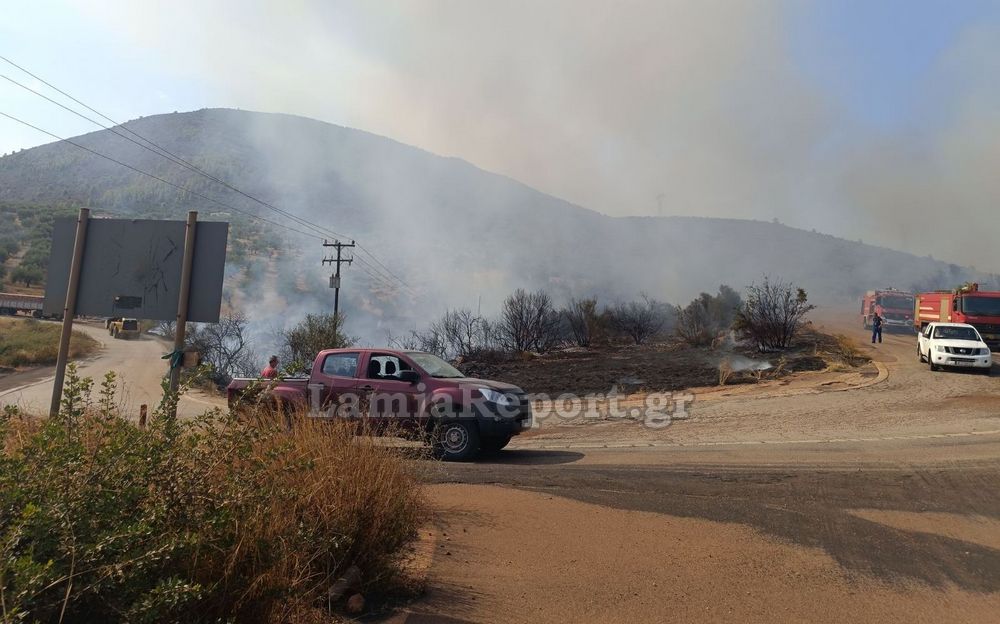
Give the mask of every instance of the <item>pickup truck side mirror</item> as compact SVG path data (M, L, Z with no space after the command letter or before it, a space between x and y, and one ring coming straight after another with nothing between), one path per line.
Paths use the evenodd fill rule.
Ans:
M403 370L398 373L398 378L403 381L413 384L417 383L420 378L419 374L413 370Z

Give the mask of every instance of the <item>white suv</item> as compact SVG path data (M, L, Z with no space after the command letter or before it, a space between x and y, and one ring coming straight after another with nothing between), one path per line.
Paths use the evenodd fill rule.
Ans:
M947 366L978 369L988 375L992 366L992 353L978 332L972 325L957 323L934 323L927 324L919 334L917 351L921 362L927 362L932 372L942 366Z

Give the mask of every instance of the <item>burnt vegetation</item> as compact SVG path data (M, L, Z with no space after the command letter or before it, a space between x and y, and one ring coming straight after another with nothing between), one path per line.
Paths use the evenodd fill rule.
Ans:
M754 342L760 351L768 351L788 348L804 323L806 315L816 307L808 302L807 293L803 289L782 281L765 277L762 283L748 286L746 300L736 316L733 327L739 335Z
M708 346L729 332L743 304L740 294L728 286L721 285L716 296L704 293L684 307L676 307L676 335L692 346Z
M782 280L765 277L761 283L748 286L744 296L730 286L721 285L715 294L703 293L684 306L672 306L642 293L636 300L603 304L595 297L571 299L565 307L556 308L547 292L517 290L506 298L496 316L488 317L464 308L449 310L423 330L413 330L401 335L388 334L389 343L397 348L429 351L455 362L469 376L504 379L533 392L608 392L613 386L623 390L672 390L718 383L757 383L764 379L798 371L823 370L832 362L854 367L867 363L867 359L844 351L844 339L825 339L813 329L805 333L806 315L813 309L804 290ZM777 365L746 359L759 352L780 352ZM729 359L742 357L747 363L735 366Z

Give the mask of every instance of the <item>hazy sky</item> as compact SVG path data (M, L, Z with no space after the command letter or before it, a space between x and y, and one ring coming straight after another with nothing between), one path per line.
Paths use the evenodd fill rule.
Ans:
M117 119L206 107L229 107L300 114L381 134L442 154L456 156L609 215L674 214L771 219L1000 271L1000 253L994 250L1000 177L1000 2L831 0L825 2L538 0L200 2L0 0L0 52ZM0 108L66 136L90 131L94 127L0 79ZM49 141L46 137L0 117L0 154ZM937 252L924 224L936 219L956 220L944 250ZM0 74L33 84L30 79L0 62Z

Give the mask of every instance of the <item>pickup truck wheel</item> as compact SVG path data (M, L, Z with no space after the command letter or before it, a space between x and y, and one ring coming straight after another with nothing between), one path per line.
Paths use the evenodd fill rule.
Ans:
M917 354L920 362L923 363L925 362L925 358L923 353L920 348L919 343L917 346Z
M511 436L507 435L508 436L486 437L481 440L480 447L481 451L486 452L497 452L506 447L509 443L511 439Z
M929 365L930 371L936 371L940 368L933 363L932 356L930 349L929 348L926 355L926 359Z
M480 446L479 431L473 424L459 421L441 423L435 428L432 439L432 446L435 457L448 461L464 461L472 458L478 453Z

